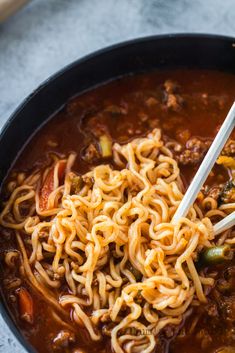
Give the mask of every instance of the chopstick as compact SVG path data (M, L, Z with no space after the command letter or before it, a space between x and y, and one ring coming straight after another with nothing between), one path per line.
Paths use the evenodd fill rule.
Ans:
M235 224L235 211L230 214L231 215L226 216L226 217L216 224L215 224L213 228L214 230L214 235L217 235L230 228L234 226Z
M225 120L216 136L205 157L192 181L183 198L177 210L172 219L173 223L178 221L182 217L186 216L191 206L194 202L200 190L208 176L212 168L225 144L235 125L235 102L234 102ZM223 220L225 221L227 217Z

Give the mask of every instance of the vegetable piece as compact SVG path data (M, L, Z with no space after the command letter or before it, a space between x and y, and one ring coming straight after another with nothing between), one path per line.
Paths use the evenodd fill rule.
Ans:
M112 156L112 142L111 138L107 135L101 135L99 139L100 146L102 155L102 157L108 157Z
M40 192L39 206L42 211L45 210L47 210L48 204L47 206L49 196L53 190L54 188L54 168L56 167L53 167L48 173L46 177L43 185ZM66 165L66 161L61 161L59 162L58 171L58 177L59 181L61 181L64 175Z
M219 203L231 203L235 202L235 183L232 181L228 181L224 186L221 192L220 193L219 199Z
M217 264L225 262L225 261L232 260L233 256L233 252L230 246L226 244L226 245L212 247L202 251L199 257L199 263L200 263L205 266L208 266Z
M81 189L82 183L82 178L80 176L74 175L72 177L71 188L71 192L72 196L74 194L78 194Z
M19 308L20 315L21 319L22 319L31 324L33 323L34 315L33 304L33 300L30 294L26 288L22 287L20 287L16 292L18 296Z
M235 159L233 157L227 156L221 156L217 159L216 163L220 165L221 165L221 164L227 168L235 169Z

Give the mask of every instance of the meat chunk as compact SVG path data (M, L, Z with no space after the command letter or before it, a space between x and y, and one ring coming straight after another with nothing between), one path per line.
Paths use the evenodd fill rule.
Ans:
M235 320L235 296L232 296L228 297L224 297L222 303L221 302L222 311L222 315L223 315L225 320L228 321L234 322Z
M180 143L185 144L186 144L189 139L190 139L191 135L190 131L187 129L178 129L176 133L177 139Z
M105 112L109 113L114 117L121 115L126 115L128 111L128 107L123 104L122 106L120 105L121 106L110 104L112 105L108 105L104 110L104 112Z
M218 315L218 310L217 306L215 302L211 302L207 304L205 309L206 309L208 315L212 317L217 317Z
M222 185L217 185L212 187L207 190L207 188L206 186L203 190L203 192L206 196L211 197L216 200L218 200L220 197L221 191L223 187Z
M166 80L164 84L164 86L166 93L170 94L173 93L177 93L177 92L179 88L178 84L171 80Z
M81 189L82 185L82 179L81 177L77 175L72 172L69 175L69 177L71 181L71 193L72 195L77 194L78 194Z
M53 349L59 351L63 349L68 348L70 344L75 342L76 338L74 333L68 330L61 330L56 336L53 340Z
M176 132L177 136L177 141L171 141L167 143L167 147L170 148L174 156L178 163L182 165L193 165L197 164L202 161L211 143L210 141L204 141L196 137L187 138L190 137L190 132L187 130L179 130Z
M167 108L177 111L181 108L179 103L178 100L177 96L173 94L168 94L166 104Z
M176 112L180 110L182 106L184 101L182 97L178 94L178 89L179 89L178 85L174 82L170 80L166 80L164 84L164 102L167 108Z
M146 105L151 108L152 107L157 105L158 103L157 99L153 97L149 97L146 101Z
M224 184L224 185L220 192L219 197L219 202L222 203L231 203L235 202L235 183L231 180Z
M222 155L231 156L235 156L235 141L231 139L230 138L223 149L222 154Z
M90 144L89 144L87 148L86 147L85 152L83 156L82 157L86 162L90 163L94 161L99 158L100 158L100 154L98 150L94 144L92 143Z
M186 165L193 165L199 163L204 157L211 143L207 141L203 141L198 138L194 137L193 137L186 142L186 147L179 156L175 156L181 164Z

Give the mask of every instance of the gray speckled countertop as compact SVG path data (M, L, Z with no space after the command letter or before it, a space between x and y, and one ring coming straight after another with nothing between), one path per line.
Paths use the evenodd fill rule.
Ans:
M102 47L132 38L154 34L177 32L198 32L222 34L235 36L235 0L35 0L6 22L0 25L0 129L21 100L25 97L44 80L53 73L74 60ZM0 352L8 353L21 353L25 352L10 332L0 316Z

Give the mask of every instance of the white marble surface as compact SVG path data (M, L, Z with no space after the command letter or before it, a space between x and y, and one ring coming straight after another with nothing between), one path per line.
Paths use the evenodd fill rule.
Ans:
M0 25L0 128L19 103L26 96L51 74L76 59L84 55L107 45L133 38L153 34L176 32L194 32L215 33L235 36L235 0L34 0L26 7L6 22ZM25 352L12 335L0 316L0 352L11 353L21 353Z

